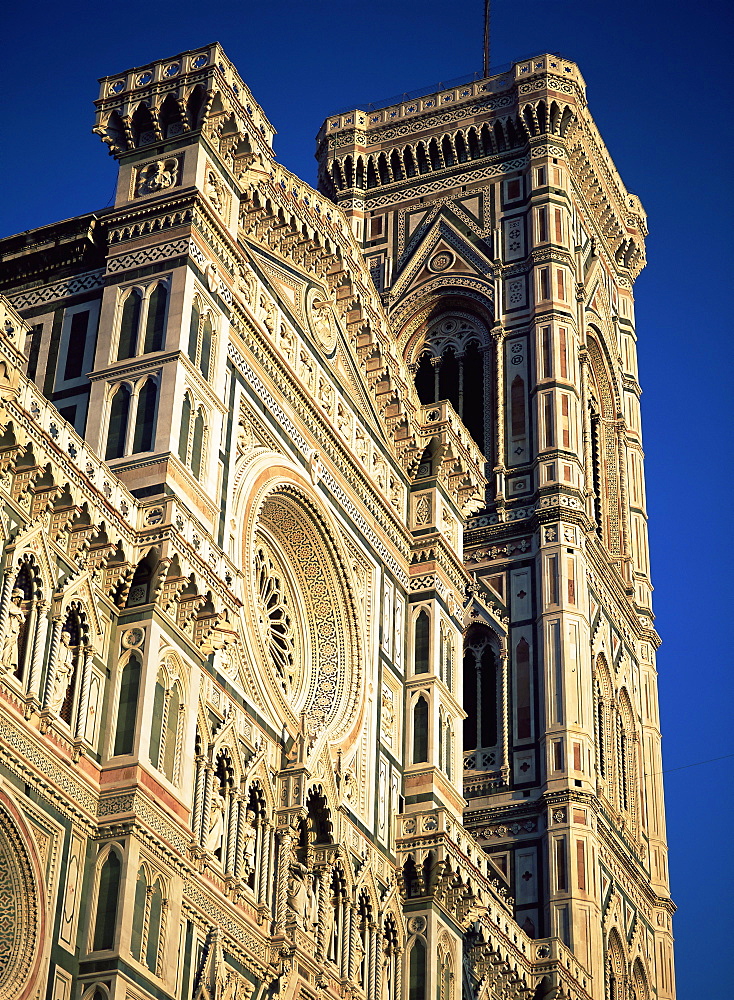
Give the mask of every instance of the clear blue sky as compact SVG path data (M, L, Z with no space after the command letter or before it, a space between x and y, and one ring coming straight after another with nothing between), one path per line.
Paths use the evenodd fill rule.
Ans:
M675 922L680 1000L720 996L730 978L728 918L734 893L732 837L734 757L694 768L691 763L734 753L731 638L734 609L732 583L731 319L725 293L731 287L732 177L731 54L734 50L731 5L723 0L656 3L494 0L492 34L494 67L547 50L575 59L587 82L590 107L626 185L641 198L649 217L648 264L636 287L656 624L664 639L659 662L673 896L680 908ZM280 160L309 182L315 182L314 137L324 117L337 108L380 99L482 68L482 0L350 3L268 0L264 3L37 2L11 5L4 14L0 236L103 207L111 199L116 167L91 129L97 78L215 40L220 41L278 131L274 147Z

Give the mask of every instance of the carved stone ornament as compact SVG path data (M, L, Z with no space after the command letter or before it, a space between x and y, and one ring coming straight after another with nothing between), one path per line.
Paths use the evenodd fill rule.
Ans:
M286 695L290 694L294 679L295 661L295 636L292 614L284 585L283 577L264 548L258 547L255 556L255 573L257 585L257 601L261 633L269 656L271 666L278 677Z
M331 355L335 349L337 337L337 327L333 312L332 304L327 300L315 289L311 289L308 298L308 315L310 327L318 343L327 355Z
M40 897L38 879L31 856L31 838L19 828L9 808L0 799L0 999L7 1000L28 995L26 989L35 977L43 943L43 909Z
M165 159L153 161L138 169L136 177L135 190L135 196L140 197L156 193L176 185L178 183L179 161L177 157L170 157Z
M123 634L121 641L123 648L127 649L141 647L145 638L145 630L141 628L135 627L126 630Z

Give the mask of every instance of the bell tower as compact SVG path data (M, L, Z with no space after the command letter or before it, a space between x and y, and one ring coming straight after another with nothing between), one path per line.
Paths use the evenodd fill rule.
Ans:
M639 199L626 190L588 110L584 82L576 65L551 54L513 65L509 72L330 116L318 133L319 184L347 215L388 313L396 347L408 365L424 405L447 400L484 453L488 483L485 509L468 521L462 551L476 587L466 613L462 675L465 823L482 845L512 895L517 923L533 937L558 936L593 978L595 996L673 997L671 903L668 886L655 665L657 645L651 605L632 288L645 260L646 218ZM491 626L497 619L507 624L506 637ZM494 612L482 620L482 603Z

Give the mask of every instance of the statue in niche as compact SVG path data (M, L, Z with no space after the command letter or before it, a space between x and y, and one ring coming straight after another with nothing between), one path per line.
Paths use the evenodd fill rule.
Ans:
M59 713L64 703L74 670L76 649L72 644L72 634L64 629L61 634L57 665L53 691L49 703L49 710L55 714Z
M2 638L2 647L0 651L0 666L2 670L12 673L17 672L19 665L19 642L21 631L25 622L25 613L21 605L24 598L23 591L16 588L12 592L8 607L5 632Z
M244 862L245 868L248 873L254 872L255 866L257 836L256 817L255 811L252 808L248 807L245 813L245 821L243 833L244 837Z
M138 181L135 195L140 196L151 194L168 188L176 184L178 169L178 161L174 156L165 160L155 161L142 168L138 176Z
M205 845L207 850L214 854L221 851L223 842L224 832L225 804L224 799L220 791L214 791L211 803L209 821L209 827Z
M288 885L287 898L288 905L298 926L303 926L307 910L309 886L309 879L313 878L308 872L306 866L299 862L293 862L290 867L290 877Z
M221 213L223 209L222 186L216 174L213 170L208 170L206 175L205 188L205 193L210 202L217 212Z
M237 276L236 282L238 291L247 302L251 304L253 301L257 282L254 273L247 264L243 262L238 265Z

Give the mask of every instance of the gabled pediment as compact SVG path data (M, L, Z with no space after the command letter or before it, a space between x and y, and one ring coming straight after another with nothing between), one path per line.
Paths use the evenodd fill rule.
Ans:
M392 302L397 303L421 287L427 287L438 279L450 283L454 277L479 278L489 279L491 274L491 263L481 242L462 233L443 213L435 221L420 240L416 242L411 253L402 266L401 272L393 284L391 295Z

